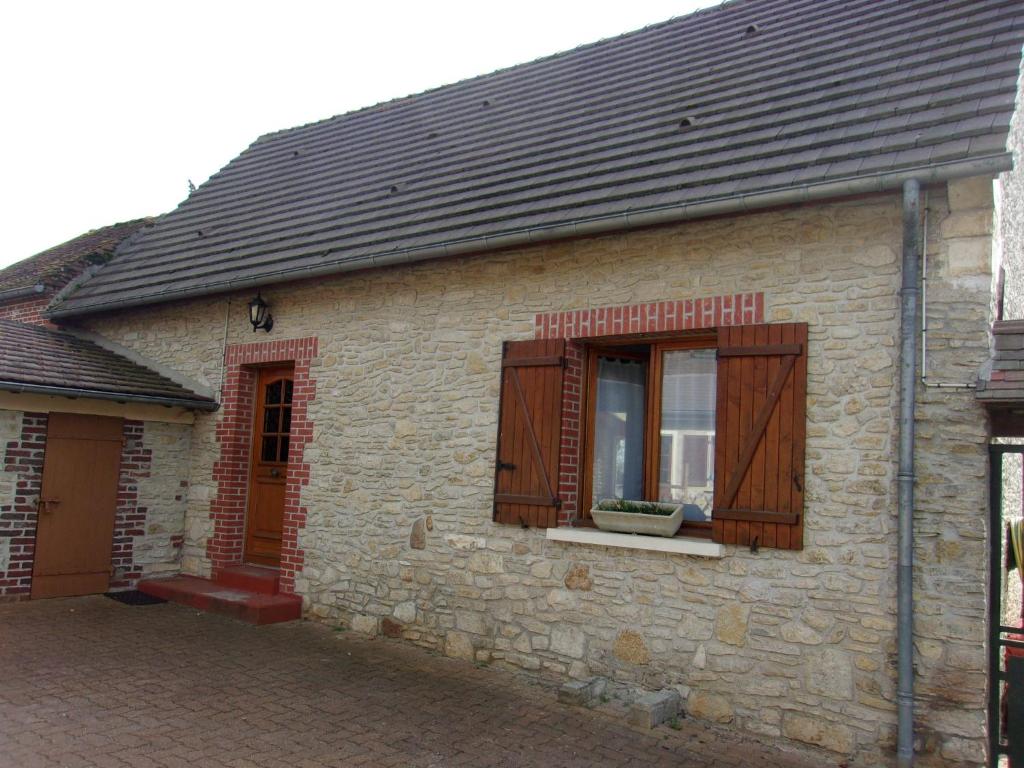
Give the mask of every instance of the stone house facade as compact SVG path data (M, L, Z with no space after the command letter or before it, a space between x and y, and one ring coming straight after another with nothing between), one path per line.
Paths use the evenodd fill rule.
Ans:
M895 543L898 281L901 230L898 196L889 194L581 240L268 289L280 334L317 342L308 370L315 391L307 407L313 433L301 459L311 468L301 495L294 582L310 616L371 632L387 631L458 657L576 678L602 675L647 688L680 687L691 715L820 746L871 763L894 739ZM596 308L638 308L692 298L735 311L735 322L808 322L806 521L802 552L730 546L717 558L549 541L543 529L495 525L491 517L502 341L536 337L538 316ZM916 516L918 691L926 702L918 725L936 764L974 763L984 750L985 580L986 416L971 392L920 388L918 413L920 484ZM989 355L992 274L989 260L964 260L957 254L991 250L992 179L965 179L929 190L930 327L929 363L948 381L973 382ZM225 345L221 322L228 311L227 354L251 344L243 294L123 312L89 322L94 331L211 385L221 380ZM196 418L182 564L189 574L210 575L221 491L213 469L223 455L217 414ZM618 267L626 259L632 267L625 283Z
M703 188L672 216L641 206L608 224L613 198L646 181L649 168L609 183L607 199L573 197L580 218L491 221L490 199L439 218L438 228L464 226L439 246L421 211L401 196L419 194L411 170L364 203L380 212L394 245L346 244L363 219L313 226L321 212L297 190L348 184L362 169L323 170L336 144L376 162L387 153L366 137L430 128L429 98L443 111L507 109L503 126L515 119L512 93L534 92L534 66L550 79L576 61L598 68L638 41L656 53L672 35L714 37L738 31L762 53L792 53L799 38L760 39L766 30L813 24L807 2L780 12L754 0L725 6L532 65L260 140L143 238L120 249L112 262L48 307L46 316L216 397L219 411L197 410L177 425L144 425L142 450L155 469L137 486L150 511L163 504L143 571L163 569L212 580L246 559L254 526L255 468L268 446L280 472L279 590L300 597L305 617L371 634L382 633L457 657L559 679L604 676L636 689L678 691L690 716L828 751L828 758L866 766L894 763L897 744L897 526L900 419L901 279L906 235L900 185L921 179L919 228L926 290L915 395L914 613L915 751L920 765L982 766L986 758L986 584L989 420L973 389L991 359L993 321L1016 315L1021 294L1019 40L1011 35L1003 73L991 85L987 128L961 124L954 87L934 84L952 121L910 126L935 138L925 153L886 143L882 117L851 114L844 130L853 134L860 118L875 144L844 147L838 134L822 144L849 153L803 187L815 167L796 146L783 191L778 170L727 157L699 174L731 181ZM652 359L658 343L719 350L734 328L743 354L795 356L788 406L806 414L786 438L769 410L765 427L786 450L754 449L737 493L765 496L782 453L799 459L783 478L798 488L799 506L764 503L730 518L709 502L710 526L665 539L614 536L586 523L595 487L596 359ZM509 341L560 351L555 395L521 395L547 447L517 449L531 466L531 493L501 491L508 460L495 445L509 439ZM894 45L913 45L916 26L947 24L942 12L924 22L856 3L861 16L834 18L859 45L877 20ZM289 448L263 422L273 400L263 375L288 365ZM744 374L755 404L736 407L754 424L780 370L770 360ZM703 426L716 498L740 460ZM11 446L36 417L13 403L0 423ZM715 108L672 124L714 142ZM256 289L273 314L272 329L257 333L249 315ZM958 17L977 42L991 19L981 12ZM988 41L954 73L991 66ZM928 99L892 108L911 124ZM645 447L648 477L669 448ZM448 191L431 188L421 193L442 211ZM163 535L180 538L180 556L162 549ZM804 123L792 141L827 129ZM620 469L630 463L620 447L609 460ZM991 2L992 18L1020 12ZM303 177L286 170L315 156ZM729 379L713 415L732 398ZM683 196L672 180L658 195ZM643 441L672 436L647 427ZM334 251L358 255L326 265ZM403 226L424 228L398 241ZM558 501L541 505L537 488Z

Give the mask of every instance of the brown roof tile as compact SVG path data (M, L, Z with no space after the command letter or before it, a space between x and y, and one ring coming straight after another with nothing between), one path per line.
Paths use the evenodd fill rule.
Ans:
M0 293L40 285L52 289L60 289L90 265L103 263L111 256L116 246L132 234L154 220L145 218L112 225L88 232L64 243L22 260L0 270Z
M990 372L987 379L983 379L978 382L976 394L978 400L991 406L1006 405L1010 403L1024 404L1024 320L1012 320L1010 321L997 321L992 328L995 348Z
M218 406L214 400L190 390L153 371L93 343L64 331L6 320L0 320L0 391L33 391L54 390L51 394L61 394L61 390L84 397L92 396L104 399L157 401L205 410L213 410Z

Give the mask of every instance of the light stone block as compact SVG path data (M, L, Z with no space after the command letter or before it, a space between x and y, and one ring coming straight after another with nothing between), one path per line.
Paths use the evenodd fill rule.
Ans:
M630 707L627 716L628 722L635 727L646 728L653 728L677 716L681 708L681 696L677 690L665 690L644 694Z

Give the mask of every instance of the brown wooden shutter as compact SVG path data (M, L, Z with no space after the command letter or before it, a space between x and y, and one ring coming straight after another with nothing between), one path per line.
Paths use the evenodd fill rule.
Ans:
M494 503L494 520L500 523L519 524L532 527L555 527L561 502L558 496L562 398L565 346L564 339L504 342L503 350Z
M719 329L714 503L712 532L714 541L728 544L749 545L756 539L759 546L789 549L803 549L804 462L806 422L807 329L806 323L724 327Z

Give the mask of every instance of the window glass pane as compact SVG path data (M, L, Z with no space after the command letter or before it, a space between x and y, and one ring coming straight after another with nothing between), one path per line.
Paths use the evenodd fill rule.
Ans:
M289 436L282 436L280 439L281 448L280 451L280 456L279 460L282 462L287 462L288 458L289 446Z
M281 403L281 397L282 383L280 380L269 384L266 388L265 399L265 403L270 404Z
M601 357L598 361L594 440L593 503L612 498L643 499L643 456L646 366L644 362Z
M264 411L264 419L263 432L272 434L278 432L280 408L267 406Z
M684 504L684 519L694 521L711 520L713 490L715 410L717 362L714 349L676 350L664 352L662 360L662 393L660 435L659 500Z
M286 404L292 403L293 395L293 380L285 380L284 385L284 398L283 402Z
M264 437L262 440L261 457L261 461L272 462L277 460L277 437Z

